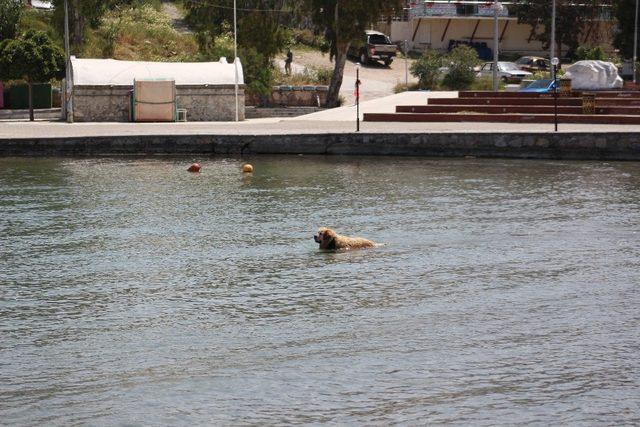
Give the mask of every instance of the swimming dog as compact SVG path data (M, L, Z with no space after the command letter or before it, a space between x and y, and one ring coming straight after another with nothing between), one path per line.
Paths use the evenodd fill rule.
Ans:
M323 250L344 250L366 248L377 246L374 242L360 237L349 237L340 235L331 229L325 227L321 227L316 235L313 236L316 243L319 243L319 248Z

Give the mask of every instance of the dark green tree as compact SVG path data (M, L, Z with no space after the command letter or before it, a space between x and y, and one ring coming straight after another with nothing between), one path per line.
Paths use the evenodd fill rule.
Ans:
M443 60L443 64L448 67L448 71L443 80L443 85L452 90L464 90L469 88L475 80L476 74L474 67L479 63L479 58L476 50L466 45L456 46L451 52L449 52Z
M440 75L440 68L442 67L444 56L433 50L428 50L416 61L411 65L410 70L412 75L418 78L418 85L420 89L435 90L438 86Z
M404 4L404 0L305 0L310 15L317 29L324 32L330 47L331 56L335 59L334 69L327 97L326 105L331 108L339 105L339 92L342 84L345 64L347 57L347 52L351 43L362 38L365 30L370 28L374 24L384 15L389 16L401 9Z
M15 36L24 5L22 0L0 0L0 41L12 38Z
M242 60L245 82L250 93L263 100L270 93L273 75L273 59L287 44L292 36L288 27L292 14L286 0L246 0L237 3L237 19L238 55ZM184 0L184 5L187 12L186 23L196 31L196 36L202 57L209 60L216 60L221 56L226 56L229 60L234 59L232 47L229 43L220 44L220 40L233 40L233 0L219 0L214 3L197 0Z
M45 32L29 31L21 37L14 39L6 39L0 43L0 79L9 80L24 80L28 84L29 92L29 99L30 121L34 120L32 89L34 83L47 82L52 79L65 77L65 58L63 52L49 37Z
M562 54L562 45L568 46L570 50L575 50L580 44L581 37L588 31L588 27L596 22L602 11L602 6L611 3L607 0L586 0L578 2L571 0L556 0L556 51L559 58ZM542 42L545 49L549 48L551 39L551 27L552 9L550 0L521 0L520 2L509 6L510 13L516 15L519 23L529 24L533 38Z
M618 27L614 37L614 46L619 49L623 57L628 58L633 58L634 31L635 29L635 0L618 0L614 6L614 13Z
M246 0L237 3L238 46L254 49L262 58L263 66L268 66L277 53L281 52L289 40L291 35L286 25L291 20L291 10L286 6L287 0ZM217 37L231 33L233 29L233 0L219 0L215 2L204 2L200 0L184 0L184 5L187 12L186 23L197 32L197 39L204 54L211 51Z

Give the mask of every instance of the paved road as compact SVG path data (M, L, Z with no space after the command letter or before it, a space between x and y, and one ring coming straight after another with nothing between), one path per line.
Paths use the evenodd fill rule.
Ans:
M404 83L407 76L410 83L418 80L410 74L405 75L405 63L403 59L398 58L389 66L374 63L365 65L360 67L361 93L361 100L366 101L394 94L394 87L399 83ZM307 50L303 51L293 50L294 58L292 66L293 72L302 73L306 67L313 68L334 68L334 63L329 61L329 55L316 51ZM354 93L356 76L356 61L350 57L346 62L340 94L345 98L347 106L355 101ZM280 68L284 69L284 55L277 59ZM408 67L414 60L407 60Z

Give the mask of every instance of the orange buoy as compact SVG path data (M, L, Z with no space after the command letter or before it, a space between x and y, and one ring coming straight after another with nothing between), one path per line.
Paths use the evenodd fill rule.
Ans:
M253 171L253 166L250 164L244 164L242 168L243 173L252 173Z
M198 163L194 163L186 170L189 172L197 173L200 172L201 168L201 165Z

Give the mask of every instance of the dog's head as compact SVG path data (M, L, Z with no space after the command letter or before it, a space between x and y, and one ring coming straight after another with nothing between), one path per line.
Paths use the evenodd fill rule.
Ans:
M337 235L334 231L330 229L325 227L321 227L316 235L314 235L314 241L319 244L320 249L330 249L335 248L335 239Z

